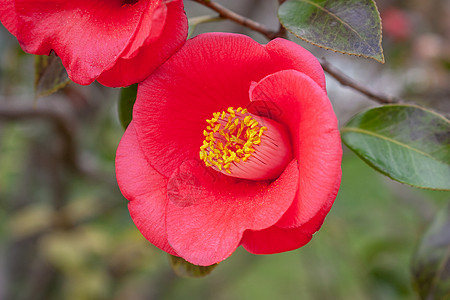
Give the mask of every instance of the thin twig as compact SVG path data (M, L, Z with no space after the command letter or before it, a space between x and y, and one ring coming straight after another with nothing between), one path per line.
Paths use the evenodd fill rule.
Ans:
M230 20L243 26L253 30L260 33L270 40L276 38L278 35L278 33L271 30L264 26L264 25L245 17L234 12L226 8L215 2L207 0L192 0L211 9L217 12L222 17Z
M259 23L238 14L210 0L192 0L198 3L208 7L219 13L221 17L228 19L250 29L251 29L260 33L270 40L278 37L282 37L286 38L286 30L281 26L278 32L271 31L263 25ZM324 59L320 61L320 62L325 72L326 72L334 78L340 83L345 86L347 86L365 95L371 99L382 104L402 103L404 101L396 97L384 95L373 91L356 82L352 79L330 64ZM278 0L279 4L283 4L286 0Z
M323 58L322 60L319 60L324 70L334 78L342 85L350 87L359 92L365 95L371 99L376 101L382 104L389 104L400 103L405 102L401 99L396 97L384 95L373 91L360 84L356 82L351 78L336 68Z
M16 107L14 108L0 105L0 121L27 120L42 120L51 124L60 137L63 144L62 154L62 158L69 168L81 175L89 178L97 182L108 184L115 183L115 179L97 170L93 170L82 164L79 158L79 151L75 136L74 127L65 117L56 111L45 109L35 109Z
M72 129L70 125L65 118L56 112L48 110L41 110L26 108L18 108L0 107L0 120L7 120L38 119L47 121L51 123L60 136L64 144L64 158L67 163L72 167L76 168L77 164L76 150L75 139L72 133Z
M215 16L207 15L206 16L202 16L189 18L189 29L188 38L190 38L193 34L196 28L199 24L210 22L214 22L224 20L226 19L222 17L214 15Z
M279 37L283 38L288 39L288 33L286 29L281 23L281 21L279 21L279 29L277 33L277 37ZM279 6L280 6L287 0L278 0Z

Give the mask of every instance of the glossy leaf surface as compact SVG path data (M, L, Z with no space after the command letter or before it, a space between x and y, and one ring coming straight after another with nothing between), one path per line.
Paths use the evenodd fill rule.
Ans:
M380 16L374 1L370 0L288 0L281 5L278 11L279 20L285 28L293 34L298 37L317 46L338 52L371 58L383 63L384 59L381 43L381 21Z
M365 161L377 170L393 179L417 187L442 190L450 190L450 122L442 116L417 106L399 105L390 105L371 109L357 115L341 130L342 138L345 144Z

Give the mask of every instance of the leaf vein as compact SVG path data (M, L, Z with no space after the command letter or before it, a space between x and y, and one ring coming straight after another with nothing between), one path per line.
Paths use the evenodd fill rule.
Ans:
M414 148L406 144L400 142L391 138L366 130L354 127L346 127L341 130L341 132L351 132L360 133L368 135L379 138L388 142L399 145L424 156L432 159L436 161L450 166L448 163L439 160L431 155L416 148Z
M298 0L306 3L316 7L319 9L323 10L326 13L337 19L342 24L356 34L369 48L376 52L376 49L375 49L368 43L363 39L356 29L342 19L337 15L331 11L309 0Z

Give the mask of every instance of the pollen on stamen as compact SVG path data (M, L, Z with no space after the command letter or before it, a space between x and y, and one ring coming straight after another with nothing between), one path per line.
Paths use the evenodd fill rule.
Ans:
M206 129L202 132L205 138L200 148L200 159L204 162L206 166L211 167L224 174L235 177L256 180L274 179L278 177L292 158L290 140L289 136L282 125L272 120L251 114L247 110L240 107L236 109L230 107L225 111L213 113L213 118L206 120L207 124Z

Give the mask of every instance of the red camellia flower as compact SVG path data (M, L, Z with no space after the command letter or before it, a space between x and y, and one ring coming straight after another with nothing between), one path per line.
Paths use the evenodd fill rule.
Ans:
M226 259L240 244L251 253L260 254L276 253L296 249L308 243L320 226L333 203L340 185L341 171L340 167L342 151L336 117L326 93L324 73L318 61L306 50L294 43L283 39L275 39L264 46L243 35L216 33L200 35L188 41L178 52L140 84L131 122L119 144L116 160L116 170L119 187L129 202L130 214L137 227L150 242L165 251L198 265L210 265Z
M48 55L53 51L60 57L71 79L78 84L87 85L96 80L105 85L113 87L126 86L143 80L177 50L183 45L187 35L187 19L183 9L183 0L80 0L76 1L56 0L0 0L0 21L18 40L25 52L40 55Z

